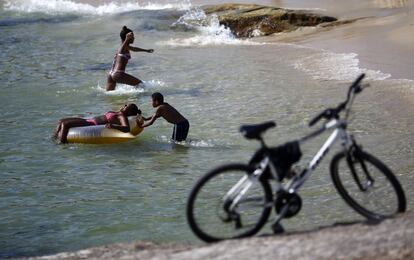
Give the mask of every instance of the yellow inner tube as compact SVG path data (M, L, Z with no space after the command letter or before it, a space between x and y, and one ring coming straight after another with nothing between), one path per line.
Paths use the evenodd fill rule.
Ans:
M135 139L137 135L143 131L143 128L139 126L143 124L143 120L142 116L139 115L131 117L128 117L130 128L130 132L126 133L120 131L115 129L111 129L105 128L105 125L87 126L70 128L67 138L68 143L73 143L96 144L107 144L123 142Z

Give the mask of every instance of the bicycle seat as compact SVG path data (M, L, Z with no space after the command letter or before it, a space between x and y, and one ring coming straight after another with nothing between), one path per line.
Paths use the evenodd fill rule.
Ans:
M260 124L248 125L243 125L240 127L240 131L246 139L260 139L261 134L265 132L267 130L276 126L276 123L273 121L268 121L270 122L265 122Z

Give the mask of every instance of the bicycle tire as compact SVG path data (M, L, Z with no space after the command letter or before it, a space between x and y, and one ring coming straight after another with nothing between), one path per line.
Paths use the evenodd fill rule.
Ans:
M206 242L214 242L227 239L239 238L251 236L257 233L265 224L271 212L272 207L267 207L268 203L272 201L272 194L270 185L267 181L257 180L257 188L262 190L263 202L262 201L263 206L257 221L252 227L243 232L229 235L227 234L211 234L215 232L206 231L207 227L203 227L201 223L199 222L197 210L195 206L202 205L206 207L210 207L213 205L207 205L208 202L204 203L204 201L197 201L198 198L206 185L215 179L219 180L221 175L224 181L219 182L219 186L224 186L224 182L229 182L229 184L234 186L237 182L233 182L233 180L226 180L226 176L230 178L230 173L234 171L241 176L245 176L253 171L251 167L243 164L228 164L214 169L206 174L200 179L197 182L191 190L187 203L186 211L187 221L191 229L197 237ZM223 197L219 195L217 197L220 209L223 204L221 200ZM218 224L221 222L226 223L217 216ZM228 191L225 188L224 192L218 191L220 194L224 194ZM214 216L205 213L209 219ZM226 228L224 228L218 231L221 232ZM211 195L211 192L206 193ZM224 226L227 228L230 226Z
M334 184L338 192L345 201L351 207L357 212L367 218L376 220L386 218L406 210L406 199L402 187L390 169L378 159L364 151L360 150L358 152L354 152L350 155L345 152L340 152L333 157L330 167L331 176ZM364 167L373 179L373 185L368 189L373 190L378 189L379 184L375 184L382 180L389 186L388 192L385 197L374 196L368 203L361 203L359 200L364 197L358 198L363 195L351 196L350 191L360 189L357 185L355 177L348 176L352 174L351 166L348 164L351 163L356 173L357 164L361 164L358 178L365 175L361 174L360 173L364 173ZM371 204L373 203L372 199L376 199L375 203L385 200L387 205L382 204L382 210L386 210L392 207L396 207L385 213L370 209L372 208L362 204ZM344 161L350 173L346 174L341 174L343 170L339 171L339 166ZM390 203L389 198L395 196L396 201L394 203ZM375 176L373 177L372 170L377 169ZM345 177L350 180L347 184L344 183ZM365 191L359 190L359 193L363 194L369 190ZM349 162L347 160L347 155L351 156ZM385 185L384 187L380 187L380 189L386 189Z

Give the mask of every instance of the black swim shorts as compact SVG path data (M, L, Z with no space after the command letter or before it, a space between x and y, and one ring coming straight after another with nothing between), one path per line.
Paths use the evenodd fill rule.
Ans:
M188 120L184 120L184 121L174 125L173 133L172 135L172 139L175 141L182 141L186 140L188 133L190 124L189 126L189 124Z

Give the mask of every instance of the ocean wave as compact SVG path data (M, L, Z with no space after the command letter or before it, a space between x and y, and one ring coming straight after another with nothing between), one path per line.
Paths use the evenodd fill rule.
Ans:
M187 30L195 31L196 35L186 38L173 38L166 41L159 42L158 44L176 47L200 46L213 45L260 45L265 44L248 40L237 39L233 34L230 29L220 24L217 16L213 15L207 16L204 11L199 8L193 8L189 10L172 25L174 27L183 27Z
M187 10L191 7L191 3L187 1L165 4L150 3L142 4L136 1L121 3L111 2L97 6L89 5L91 4L79 3L68 0L17 0L11 1L7 0L4 4L4 10L26 13L36 13L59 14L68 14L99 15L113 14L138 10L157 10L168 9Z
M0 20L0 27L15 26L23 24L38 24L36 23L54 24L63 23L75 21L79 17L75 16L72 15L70 16L57 17L57 16L45 18L46 17L36 18L31 17L29 18L16 18Z
M293 65L296 69L303 71L311 76L315 79L329 80L352 81L359 75L364 72L367 76L367 79L376 80L384 80L391 77L392 75L379 71L361 68L359 64L358 54L354 53L335 53L326 51L322 51L302 58L294 62Z
M197 46L220 45L263 45L264 43L255 42L247 40L232 39L225 37L220 37L208 35L198 35L192 37L183 39L175 38L165 41L159 42L160 45L163 45L175 47L184 47Z

